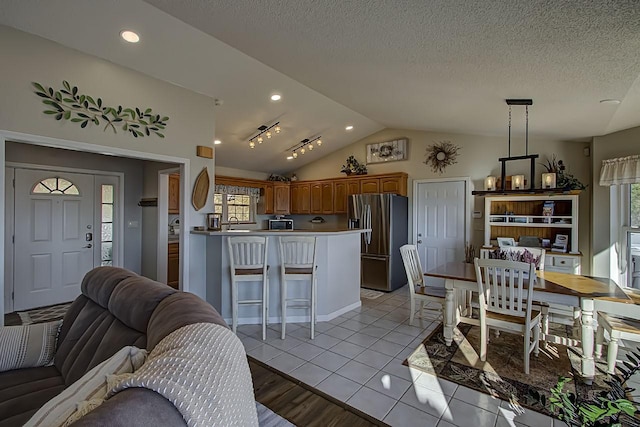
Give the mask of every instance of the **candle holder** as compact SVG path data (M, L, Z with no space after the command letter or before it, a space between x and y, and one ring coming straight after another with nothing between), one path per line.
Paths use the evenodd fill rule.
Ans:
M556 188L556 173L543 173L542 176L542 188L547 189Z
M496 177L494 176L487 176L484 181L484 189L487 191L495 191L496 189Z
M513 175L512 178L512 189L517 190L523 189L524 187L524 175Z

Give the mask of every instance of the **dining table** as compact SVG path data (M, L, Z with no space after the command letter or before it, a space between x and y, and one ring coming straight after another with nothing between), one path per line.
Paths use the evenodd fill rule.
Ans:
M634 304L630 297L611 279L539 270L536 272L537 278L534 285L533 300L542 303L552 303L581 308L581 337L580 341L581 353L581 376L589 382L595 375L594 346L595 310L613 308L619 303ZM445 284L444 327L444 336L446 345L451 346L456 326L461 322L479 326L479 321L470 316L470 305L466 296L472 292L479 292L474 263L448 262L423 273L428 277L444 279Z

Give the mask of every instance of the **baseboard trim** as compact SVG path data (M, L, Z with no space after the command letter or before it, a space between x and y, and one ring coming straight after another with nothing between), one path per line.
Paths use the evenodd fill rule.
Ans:
M357 308L361 307L361 301L358 301L333 312L326 314L317 316L317 322L324 322L329 321L341 315ZM238 320L238 325L257 324L262 324L262 317L240 317ZM303 315L301 316L287 316L287 323L310 323L310 315ZM268 319L269 324L281 324L281 316L277 316L270 316ZM232 318L225 318L225 320L230 326L232 322Z

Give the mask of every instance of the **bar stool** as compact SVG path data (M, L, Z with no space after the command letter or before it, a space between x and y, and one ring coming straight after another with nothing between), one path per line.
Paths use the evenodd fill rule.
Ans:
M317 268L316 261L316 245L317 241L315 237L308 237L300 236L298 237L280 237L279 242L281 265L280 269L281 277L280 291L281 295L281 338L285 339L286 323L286 315L287 307L289 302L298 304L288 306L291 308L310 308L310 319L311 339L314 339L315 332L316 310L316 272ZM304 281L310 281L309 298L287 298L287 281L297 282Z
M229 254L229 258L232 288L232 330L236 334L238 319L238 309L239 305L261 305L262 311L262 339L266 340L266 330L268 315L268 269L267 260L268 238L256 236L244 236L240 237L227 237ZM262 295L261 299L252 299L238 300L238 287L240 282L262 282Z

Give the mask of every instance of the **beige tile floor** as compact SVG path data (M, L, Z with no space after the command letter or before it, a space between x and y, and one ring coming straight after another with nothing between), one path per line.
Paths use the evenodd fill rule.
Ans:
M315 340L311 340L307 324L287 324L287 338L280 340L280 325L269 325L266 342L261 340L261 327L257 325L238 326L238 334L249 355L318 389L392 426L456 426L460 427L501 426L558 426L564 424L545 415L526 409L524 413L516 413L507 402L403 365L405 359L439 323L434 314L415 320L414 326L408 326L409 310L407 286L374 299L363 299L361 307L327 322L318 322Z

